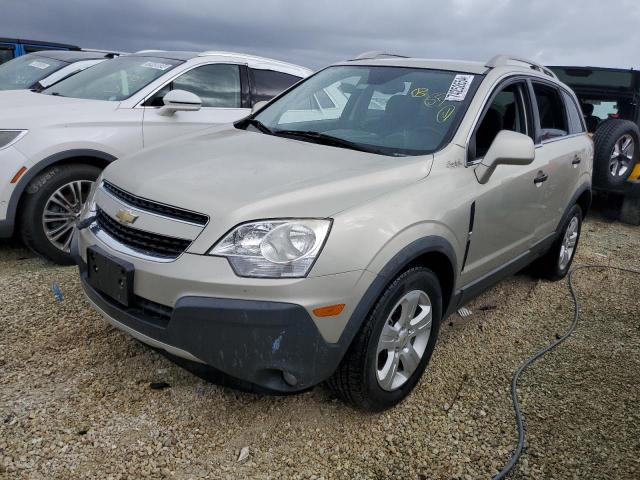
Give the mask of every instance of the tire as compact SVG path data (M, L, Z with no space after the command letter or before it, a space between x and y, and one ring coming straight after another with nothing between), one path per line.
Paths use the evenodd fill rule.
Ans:
M532 265L532 273L536 276L550 280L555 281L563 279L569 271L577 250L581 232L583 214L580 206L574 205L569 212L558 237L546 254ZM568 229L576 234L572 241L573 243L572 250L568 251ZM560 257L563 255L564 260ZM572 232L569 236L573 236Z
M20 212L20 234L25 244L34 252L57 264L64 265L74 264L68 250L73 227L91 187L102 170L95 166L83 164L70 164L51 167L42 172L33 179L27 187L22 199L22 208ZM48 218L46 224L43 216L46 207L48 212ZM57 200L51 198L57 191L63 198L57 196ZM61 208L66 199L67 204L66 208ZM74 202L74 195L81 200ZM46 230L51 236L55 240L50 240ZM63 219L58 222L57 218Z
M372 411L380 411L394 406L408 396L420 379L429 361L435 347L442 315L442 293L438 279L432 271L423 267L414 267L397 276L380 296L373 310L354 339L337 370L327 382L329 387L338 397L360 409ZM415 308L415 314L404 317L401 299L407 313L411 313L411 302L415 301L422 307ZM412 317L416 323L407 325L408 329L401 330L404 319ZM393 342L386 342L384 349L380 350L383 328L387 340L393 338ZM397 367L395 375L391 366L395 363ZM418 357L410 355L410 351L416 352ZM430 309L425 308L430 302ZM430 315L430 331L428 324Z
M595 147L594 166L593 176L595 185L600 188L614 188L624 184L640 158L640 131L635 123L625 120L610 119L600 124L593 137ZM620 145L625 145L629 140L631 144L625 151L626 154L618 154Z

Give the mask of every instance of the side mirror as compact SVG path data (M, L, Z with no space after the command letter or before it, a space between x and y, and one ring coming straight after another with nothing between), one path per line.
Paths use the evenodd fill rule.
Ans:
M183 90L178 89L176 90L172 90L163 97L164 106L159 109L158 114L162 116L171 116L178 111L199 111L202 105L202 100L196 94Z
M535 147L532 139L523 134L507 130L502 130L497 134L485 156L481 163L475 169L475 174L479 183L486 184L498 165L527 165L532 163L535 158Z
M251 114L255 114L256 113L264 107L268 102L266 101L259 101L254 104L252 108Z

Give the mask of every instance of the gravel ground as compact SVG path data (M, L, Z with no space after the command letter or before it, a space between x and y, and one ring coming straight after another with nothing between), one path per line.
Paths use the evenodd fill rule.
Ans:
M509 392L511 372L529 355L565 330L571 321L572 307L565 283L542 282L521 274L503 283L469 305L474 315L464 319L454 316L446 321L429 369L411 397L397 408L381 414L363 414L340 403L322 386L302 395L277 397L251 395L213 385L176 366L163 357L109 326L83 300L75 269L55 267L31 255L17 244L0 244L0 471L0 478L58 479L81 478L119 479L124 478L283 478L462 479L487 478L504 464L515 446L516 434ZM576 286L583 305L583 318L574 337L536 364L523 377L520 391L528 434L528 448L512 478L627 478L640 479L640 330L637 295L640 290L640 277L606 271L576 273ZM640 230L595 218L586 223L576 263L601 263L639 268ZM57 300L51 288L57 282L65 299Z

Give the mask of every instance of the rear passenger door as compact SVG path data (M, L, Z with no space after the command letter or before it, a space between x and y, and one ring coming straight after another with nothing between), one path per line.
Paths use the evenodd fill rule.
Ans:
M188 133L209 127L214 124L233 122L242 118L250 113L249 105L243 99L243 82L242 75L247 67L236 64L226 64L217 63L197 66L181 74L167 83L144 101L141 105L144 109L143 132L144 143L145 147ZM170 116L160 116L157 111L163 104L163 98L169 91L177 89L185 90L198 95L202 102L202 108L197 111L179 111Z
M536 131L536 157L540 156L547 165L544 172L549 176L541 189L541 200L544 211L541 239L554 233L567 207L579 180L580 166L588 163L588 142L584 134L584 126L574 101L570 95L551 83L535 80L530 82L533 94Z

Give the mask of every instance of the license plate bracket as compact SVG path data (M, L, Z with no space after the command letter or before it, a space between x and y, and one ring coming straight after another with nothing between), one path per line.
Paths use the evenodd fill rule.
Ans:
M126 307L130 306L133 298L134 264L113 256L96 246L91 246L87 248L87 276L89 284L98 291L109 297Z

